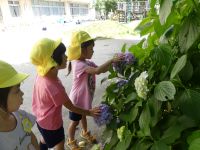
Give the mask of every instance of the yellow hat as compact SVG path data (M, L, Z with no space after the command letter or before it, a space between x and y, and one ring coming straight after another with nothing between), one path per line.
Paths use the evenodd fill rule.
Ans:
M16 85L20 83L28 77L28 75L23 73L19 73L9 64L5 62L0 60L0 88L4 88L9 87Z
M51 57L54 51L59 45L61 43L61 39L59 39L55 41L47 38L43 38L37 42L36 43L33 47L30 55L31 63L35 65L36 65L38 74L42 76L46 75L46 74L52 67L57 66L57 64L53 59L52 57Z
M88 33L84 31L75 31L77 32L73 32L71 37L71 41L67 50L68 61L69 60L76 60L80 58L81 54L81 44L84 42L88 41L92 39Z

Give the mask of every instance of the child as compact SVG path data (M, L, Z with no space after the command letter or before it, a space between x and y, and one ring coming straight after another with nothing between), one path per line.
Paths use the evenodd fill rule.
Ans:
M115 62L122 60L123 56L119 57L114 57L98 67L97 66L96 64L91 61L87 60L92 58L93 53L94 41L90 36L89 34L83 31L79 31L72 34L71 43L69 46L67 53L68 53L68 59L70 60L74 60L69 65L69 74L72 68L73 77L72 88L70 94L70 100L71 98L73 104L79 107L86 109L91 109L92 103L95 87L95 74L98 74L106 72L109 68L112 63ZM83 131L82 129L80 136L85 139L89 142L91 143L95 143L97 142L95 137L91 135L87 128L87 123L86 116L77 113L72 111L73 112L69 112L69 117L71 121L68 130L69 137L68 142L69 148L72 142L73 144L75 140L76 139L74 139L76 127L78 126L80 120L81 120L82 127Z
M23 102L23 93L20 88L20 83L28 77L28 75L26 74L19 73L9 64L5 62L0 60L0 149L3 150L15 150L19 149L28 150L39 150L39 146L35 136L32 132L31 130L33 126L35 123L35 117L32 115L24 111L19 109L20 106Z
M71 102L67 95L63 86L58 76L58 70L66 68L66 64L67 58L65 54L66 48L63 43L59 40L55 41L47 38L43 38L36 43L33 47L30 57L31 57L31 62L36 66L38 75L37 76L34 84L33 95L32 108L35 115L38 128L42 136L40 143L40 149L45 150L49 148L56 148L56 150L64 150L64 139L65 139L63 126L62 113L62 107L63 105L70 110L80 114L94 116L98 115L100 112L99 108L89 109L91 110L85 110L74 106ZM77 147L73 147L73 150L78 149Z

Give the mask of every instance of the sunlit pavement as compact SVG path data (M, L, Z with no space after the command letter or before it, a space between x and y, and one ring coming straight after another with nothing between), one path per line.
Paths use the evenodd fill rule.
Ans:
M19 71L24 72L30 75L28 79L26 79L22 85L22 89L24 92L24 100L23 104L21 108L31 113L31 101L33 84L36 73L35 69L33 65L29 63L29 56L30 50L33 44L38 38L43 37L48 37L55 38L60 37L61 34L59 30L53 34L47 31L38 30L33 28L32 30L26 31L16 31L2 32L0 35L1 42L0 49L0 59L8 62L14 65L15 68ZM132 44L137 42L139 39L111 39L97 40L95 43L94 54L92 60L98 65L104 63L107 59L111 58L113 54L120 51L124 43L126 43L128 48ZM105 90L106 84L101 84L100 80L106 77L107 73L97 76L97 83L94 101L93 102L93 106L97 105L101 102L104 90ZM60 71L59 76L62 82L66 89L67 93L69 93L71 86L71 75L67 76L66 77L67 69ZM89 118L88 127L97 137L97 139L101 141L102 128L97 127L94 123L92 117L87 117ZM64 128L67 129L69 120L68 117L68 110L65 108L63 108L63 112ZM39 139L39 133L36 127L34 127L34 132ZM80 140L79 132L77 132L76 137ZM64 42L67 42L66 38ZM66 137L67 139L67 132Z

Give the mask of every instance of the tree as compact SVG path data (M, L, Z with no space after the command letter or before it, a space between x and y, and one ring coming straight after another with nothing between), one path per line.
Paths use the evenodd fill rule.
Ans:
M117 4L118 0L97 0L95 4L95 7L96 11L100 12L101 14L103 12L107 18L107 15L108 17L109 12L115 12L117 9Z

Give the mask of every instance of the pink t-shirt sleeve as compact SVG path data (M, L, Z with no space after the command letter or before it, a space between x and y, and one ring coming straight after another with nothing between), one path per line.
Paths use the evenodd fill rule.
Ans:
M85 70L88 66L86 63L78 62L76 64L75 62L75 67L73 68L75 68L74 72L75 70L74 75L78 78L83 74Z
M78 79L83 73L84 73L87 67L95 67L96 69L97 66L94 62L87 60L86 63L80 62L82 61L78 61L74 64L75 66L73 67L77 69L74 70L74 73Z

